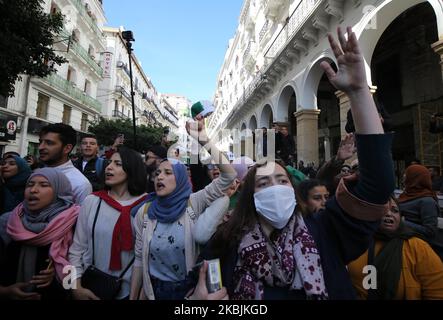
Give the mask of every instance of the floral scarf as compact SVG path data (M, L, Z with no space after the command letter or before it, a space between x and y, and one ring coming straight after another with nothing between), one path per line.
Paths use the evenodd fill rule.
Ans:
M274 237L272 241L267 239L258 222L253 229L243 237L238 250L239 256L234 272L234 281L237 285L232 296L233 300L264 300L264 285L272 287L286 287L290 290L304 290L309 299L327 299L328 295L324 281L320 258L316 245L306 226L301 214L295 214L285 228Z

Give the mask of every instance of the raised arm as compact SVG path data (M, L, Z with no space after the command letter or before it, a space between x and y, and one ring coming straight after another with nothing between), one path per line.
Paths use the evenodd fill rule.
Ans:
M201 146L205 148L210 154L212 158L219 167L220 172L229 174L236 175L235 169L231 166L229 161L225 155L219 150L214 141L210 140L207 135L205 129L204 118L195 122L186 122L186 128L189 135L190 135L199 142Z
M349 97L355 128L357 134L380 134L384 132L379 115L372 97L369 91L366 76L364 60L360 50L356 36L350 27L347 28L348 38L347 40L339 26L337 30L339 45L330 33L328 36L331 48L337 60L338 68L337 74L327 62L322 62L321 65L328 77L331 83L338 89L346 93Z
M355 34L350 27L347 28L348 38L347 40L339 26L337 30L340 45L335 41L332 35L328 35L332 50L337 60L338 68L337 74L326 61L321 64L332 84L339 90L343 91L349 98L356 131L356 141L360 170L359 182L352 192L357 198L376 204L385 204L394 188L394 178L392 160L390 149L393 135L384 135L381 120L367 84L364 60Z

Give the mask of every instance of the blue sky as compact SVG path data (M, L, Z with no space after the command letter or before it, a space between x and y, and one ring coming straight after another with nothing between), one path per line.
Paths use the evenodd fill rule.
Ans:
M238 25L238 20L243 0L160 0L156 1L148 0L104 0L104 7L109 26L116 27L123 26L127 30L133 30L135 41L133 48L145 72L151 79L154 85L160 93L172 93L184 95L192 101L212 99L216 85L216 78L223 62L229 39L233 37Z

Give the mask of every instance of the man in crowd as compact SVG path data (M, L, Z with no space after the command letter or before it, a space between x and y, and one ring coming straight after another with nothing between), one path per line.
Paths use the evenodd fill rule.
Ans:
M280 144L278 150L277 148L277 153L279 157L280 158L284 161L286 165L292 165L293 159L295 152L295 145L294 138L290 135L289 134L288 126L286 124L282 124L281 126L280 124L280 131L281 135L279 141L280 139Z
M73 164L69 158L69 155L72 151L76 143L76 131L71 126L61 123L57 123L48 125L42 128L40 132L39 157L40 161L45 164L45 166L59 169L64 173L70 182L73 190L75 203L81 204L86 197L88 195L92 193L92 186L88 180Z
M146 154L145 158L145 162L147 173L147 192L149 193L155 191L154 182L156 168L160 165L161 161L167 157L167 149L160 145L154 145L149 148Z
M92 186L94 192L103 189L104 185L103 180L103 173L105 166L105 160L98 157L98 151L99 147L97 139L95 135L91 134L87 134L82 137L80 146L81 154L79 158L75 161L73 161L74 166L88 179Z

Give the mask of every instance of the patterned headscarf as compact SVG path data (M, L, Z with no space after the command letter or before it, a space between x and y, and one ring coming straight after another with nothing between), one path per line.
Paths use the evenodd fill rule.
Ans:
M232 300L264 300L264 286L289 288L287 290L303 290L310 299L327 299L328 295L324 280L320 257L319 253L314 240L300 214L295 214L277 236L270 240L265 236L259 223L257 223L254 229L242 238L238 251L238 260L234 272L234 281L237 285L232 296Z

